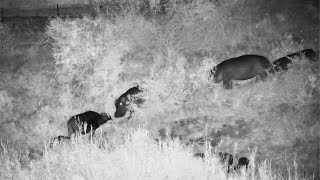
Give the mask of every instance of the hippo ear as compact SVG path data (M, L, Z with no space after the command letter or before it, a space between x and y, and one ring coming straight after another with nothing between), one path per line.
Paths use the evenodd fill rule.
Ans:
M209 77L212 77L214 75L214 71L212 70L210 70L209 73Z
M213 77L216 72L217 68L217 67L216 66L212 68L209 72L210 78L212 75Z
M212 68L211 71L210 69L208 73L210 78L211 77L214 75L215 72Z
M217 66L213 67L213 69L211 70L214 74L217 70Z

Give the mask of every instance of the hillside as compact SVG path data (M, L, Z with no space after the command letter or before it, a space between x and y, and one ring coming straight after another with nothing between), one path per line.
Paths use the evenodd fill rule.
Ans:
M191 152L206 152L205 141L211 145L212 153L223 152L249 157L254 153L256 163L261 163L265 160L271 160L273 169L288 178L296 170L300 177L319 176L319 115L319 62L310 62L307 58L293 59L293 69L270 76L264 83L253 80L235 82L234 88L230 90L223 89L221 84L215 84L208 77L207 71L224 60L246 54L257 54L265 56L271 61L305 48L311 48L319 52L319 14L314 12L314 6L290 6L285 2L280 6L288 8L275 9L274 0L266 4L262 0L254 4L244 1L212 3L205 1L176 5L170 4L165 15L154 13L140 15L141 8L111 16L102 9L99 16L70 19L27 18L6 19L0 26L1 53L0 60L0 85L1 115L0 128L2 132L0 136L2 142L8 142L16 149L28 149L30 161L34 160L39 167L44 159L40 156L47 153L42 143L60 135L67 135L66 121L73 115L89 110L111 114L115 113L114 100L128 89L139 83L145 90L143 97L147 100L140 109L136 107L133 118L128 121L124 118L115 120L117 125L106 124L100 128L102 136L110 146L122 147L127 129L148 129L150 139L160 136L162 140L179 139L183 145L192 145ZM13 166L6 169L5 174L15 172ZM22 165L21 160L19 166L32 168L28 161ZM2 143L2 155L8 147ZM293 16L294 11L304 11L298 15Z

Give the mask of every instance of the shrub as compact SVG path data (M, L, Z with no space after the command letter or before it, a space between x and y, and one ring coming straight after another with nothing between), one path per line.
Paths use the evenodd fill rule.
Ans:
M119 75L122 71L121 58L123 54L127 51L129 47L125 39L120 36L118 27L111 23L102 19L91 20L87 18L82 19L70 20L63 21L62 19L52 20L47 32L55 41L54 47L56 64L56 73L61 90L61 103L70 113L76 109L88 109L100 106L99 110L102 111L108 110L113 108L109 102L113 102L112 91L119 81ZM98 100L96 97L100 97Z

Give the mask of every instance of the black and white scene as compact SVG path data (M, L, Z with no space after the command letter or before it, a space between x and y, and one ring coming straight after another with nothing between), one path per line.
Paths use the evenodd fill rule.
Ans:
M0 0L0 180L320 180L320 127L319 14L319 0Z

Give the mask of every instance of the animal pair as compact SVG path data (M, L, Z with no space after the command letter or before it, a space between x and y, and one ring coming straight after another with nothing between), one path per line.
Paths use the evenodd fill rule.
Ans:
M222 163L223 164L225 168L227 173L238 172L244 167L245 167L247 171L249 165L249 161L250 162L248 158L244 157L236 158L231 154L219 152L219 157L220 163ZM196 157L205 158L205 154L203 153L197 153L193 155ZM238 160L237 162L235 161Z
M267 78L268 73L272 73L278 72L282 70L288 70L289 64L292 64L292 58L300 58L305 57L311 61L315 61L319 58L317 54L311 49L304 49L304 50L291 54L274 61L272 64L266 57L258 55L245 55L234 58L228 59L222 62L209 71L209 77L213 77L214 83L218 83L222 81L224 89L232 89L233 83L232 85L232 80L246 80L255 77L259 80L259 79L263 80Z
M244 167L245 167L247 171L249 164L249 162L250 162L248 158L244 157L236 158L238 157L233 157L233 155L231 154L219 152L219 155L220 161L225 167L227 171L227 173L234 172L239 172L240 169ZM236 162L234 161L239 160Z
M50 146L52 146L56 143L62 142L70 140L70 137L75 134L81 132L79 133L83 135L86 134L90 132L94 133L97 128L108 121L112 120L111 116L106 113L102 113L100 114L96 112L92 111L86 111L86 112L72 116L67 123L68 131L68 137L64 136L59 136L50 141ZM130 108L130 103L132 102L139 105L143 103L143 99L134 96L137 94L142 92L142 90L140 90L139 86L136 86L131 88L123 94L115 101L116 111L113 115L117 118L125 116L126 112L130 110L130 114L129 119L134 111Z

